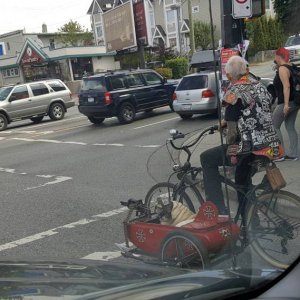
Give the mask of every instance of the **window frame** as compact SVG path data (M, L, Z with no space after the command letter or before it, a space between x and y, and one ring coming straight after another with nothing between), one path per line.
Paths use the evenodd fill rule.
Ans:
M33 95L33 96L38 97L36 96L41 96L50 94L49 88L48 87L45 83L41 82L39 83L33 83L29 84L29 86ZM47 93L41 93L37 94L34 92L38 90L47 90ZM42 88L37 89L33 89L33 86L45 86L41 89Z
M142 74L144 80L147 86L156 85L163 84L163 80L158 74L151 72L146 72ZM157 77L158 79L159 77L160 82L158 83L149 83L149 80L148 82L145 75L147 74L150 74Z
M11 92L10 96L9 97L9 102L12 102L20 100L28 99L30 96L29 90L27 86L28 85L19 85L21 86L16 86ZM27 90L22 93L25 93L27 91L27 97L25 97L13 99L12 98L16 92L17 89L21 89L19 88L24 88ZM21 93L20 91L19 94Z

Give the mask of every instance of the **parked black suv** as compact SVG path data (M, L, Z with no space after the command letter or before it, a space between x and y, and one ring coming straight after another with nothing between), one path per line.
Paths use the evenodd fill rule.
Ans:
M176 82L170 83L153 70L137 70L133 71L119 71L103 73L83 78L81 89L79 95L79 111L83 114L87 116L92 123L99 124L103 122L105 118L117 116L121 123L129 123L134 120L136 112L145 111L151 111L152 109L168 105L172 106L172 95L175 89Z

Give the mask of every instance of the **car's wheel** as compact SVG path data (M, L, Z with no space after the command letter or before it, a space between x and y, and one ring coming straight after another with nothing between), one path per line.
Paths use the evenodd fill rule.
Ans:
M91 116L87 118L90 119L88 120L94 124L99 124L104 123L102 122L106 119L102 117L97 117Z
M133 105L129 102L125 102L120 105L117 116L120 123L130 123L134 120L135 116L135 109Z
M4 114L0 113L0 131L2 131L6 129L7 128L7 124L8 124L7 118Z
M54 103L50 106L49 113L49 117L53 120L59 120L63 119L65 114L65 110L64 106L60 103L56 102L58 103Z
M193 114L179 114L180 117L184 120L191 119L193 116Z
M34 117L30 118L31 121L37 124L38 123L39 123L43 120L44 116L40 116L38 117Z

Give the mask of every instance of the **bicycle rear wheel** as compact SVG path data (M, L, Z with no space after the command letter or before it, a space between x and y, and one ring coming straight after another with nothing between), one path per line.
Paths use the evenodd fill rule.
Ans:
M258 255L271 265L277 268L285 269L299 256L300 242L300 197L287 191L278 191L280 192L263 194L257 197L256 202L251 203L246 213L247 226L250 242L251 245Z
M158 200L159 196L166 205L169 201L178 201L188 207L191 211L195 213L198 209L200 205L203 201L202 200L202 196L196 188L192 186L183 186L179 191L174 183L166 182L160 182L162 183L155 184L148 192L145 198L145 205L150 209L151 213L154 213L155 207L157 203L157 198Z

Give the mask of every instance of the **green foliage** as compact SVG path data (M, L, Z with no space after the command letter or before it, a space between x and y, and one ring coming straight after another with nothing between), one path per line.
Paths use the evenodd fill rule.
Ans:
M267 18L264 16L261 17L246 23L247 36L250 41L250 44L248 52L249 56L255 55L258 51L269 50L273 50L278 48L282 46L284 40L284 36L281 23L277 19L271 18Z
M202 21L195 21L194 24L194 33L195 47L196 49L201 48L201 50L206 50L210 47L212 43L211 36L211 31L210 24ZM216 28L215 25L213 30L215 31Z
M117 56L117 60L119 60L121 65L121 69L135 69L139 67L140 63L139 55L136 54L138 53L130 53L123 55L119 55Z
M179 58L169 59L171 60L166 60L166 67L170 68L172 69L173 77L173 78L177 79L182 77L186 75L188 72L188 59L184 57L177 57Z
M159 73L162 76L168 79L171 79L173 77L172 70L171 68L155 68L155 71Z
M90 45L94 44L93 39L93 34L87 30L83 30L85 29L76 21L74 21L70 20L69 22L65 24L57 30L60 32L59 38L60 37L61 42L66 46Z
M289 17L291 9L292 8L294 3L298 2L300 0L273 0L273 4L277 17L282 24L285 24L287 20Z

